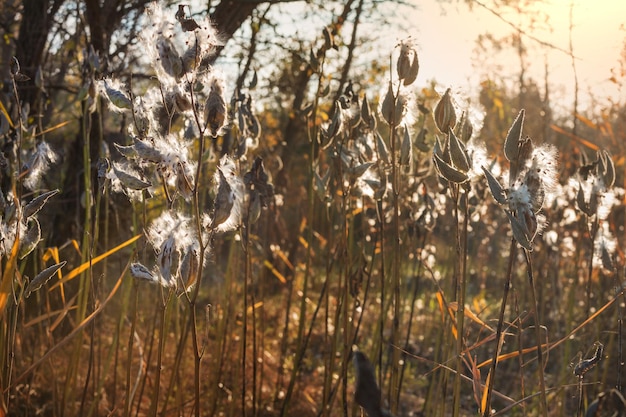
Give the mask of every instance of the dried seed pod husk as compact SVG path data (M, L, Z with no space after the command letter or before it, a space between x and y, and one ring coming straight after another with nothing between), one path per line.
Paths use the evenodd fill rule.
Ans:
M432 149L426 141L426 136L428 132L428 129L424 128L422 128L417 135L414 143L418 150L422 152L428 152Z
M226 124L226 104L222 88L218 80L214 80L211 85L211 88L205 105L204 114L205 123L209 130L210 135L214 138L216 138L221 130Z
M327 189L328 177L329 179L328 173L322 178L319 174L317 170L314 171L315 181L315 189L321 201L324 202L326 201L328 196Z
M183 73L183 63L172 41L168 38L161 36L157 42L157 49L161 66L165 73L177 80L178 80Z
M411 85L416 79L419 71L419 61L417 52L411 42L402 42L400 48L400 53L397 62L397 73L400 80L402 80L404 85L407 86Z
M386 144L382 136L376 130L375 134L376 138L376 143L378 155L380 160L384 162L385 164L389 164L390 162L389 152Z
M449 148L450 156L451 161L454 166L461 171L466 173L471 169L470 159L465 146L458 138L455 134L453 130L449 130L448 137Z
M328 50L334 47L334 41L333 36L328 27L324 27L323 31L324 43L324 47L327 51Z
M24 258L33 251L41 240L41 228L39 223L37 219L33 217L29 221L30 226L26 234L20 242L19 260Z
M365 95L361 104L361 118L364 122L367 127L372 131L376 130L377 123L375 115L372 113L370 105L366 95Z
M481 167L484 173L488 183L491 193L494 198L498 203L503 205L507 203L507 199L504 190L498 181L488 169L484 167Z
M579 209L588 216L592 216L595 212L591 211L589 205L585 199L583 188L581 184L579 184L579 186L577 194L576 202Z
M383 100L381 107L381 113L384 120L390 125L395 125L394 121L398 118L395 114L396 102L396 97L394 96L393 87L391 82L389 82L388 90Z
M359 178L375 163L371 162L365 162L367 163L360 164L349 169L350 173L350 175L354 178Z
M214 204L214 210L211 228L215 228L226 221L230 217L231 211L234 205L234 195L231 187L228 183L221 169L218 168L219 184L217 193Z
M457 169L446 162L437 155L438 154L433 154L433 159L436 167L441 177L451 182L459 184L466 182L469 178L467 174Z
M192 109L192 104L190 99L187 95L182 93L181 91L177 91L175 94L174 98L174 102L178 111L180 112L184 112L188 111Z
M335 103L333 115L331 119L331 122L326 132L328 139L331 140L335 138L341 131L343 127L344 121L344 116L339 101L336 101Z
M149 181L145 181L135 176L113 167L113 170L115 174L120 181L122 185L126 188L134 190L143 190L148 188L152 185Z
M125 157L131 159L133 159L137 157L137 153L134 146L133 145L127 146L120 145L116 143L114 143L114 147Z
M175 261L174 256L176 255L175 244L175 240L173 236L169 236L162 244L159 250L159 253L157 257L157 263L161 277L163 287L170 287L175 285L175 281L172 276L172 267Z
M403 140L401 144L399 161L400 165L409 167L412 165L413 157L413 148L409 130L405 125L404 131Z
M154 275L149 269L140 263L135 262L130 265L129 270L132 277L138 280L142 280L147 281L151 283L158 283L158 279Z
M455 108L450 94L451 90L448 88L437 104L434 111L434 118L437 128L444 134L455 127L457 118Z
M320 67L320 62L317 56L314 52L312 48L311 48L309 56L310 56L310 66L313 72L315 73L319 71Z
M15 76L19 74L21 69L20 66L20 64L18 60L15 56L13 56L10 61L10 72L12 76Z
M249 191L253 191L259 194L260 200L262 207L267 207L268 202L274 195L274 186L270 183L270 179L265 169L262 158L256 157L251 168L244 176L244 183L247 187Z
M261 198L258 192L253 191L250 196L248 207L248 224L251 225L255 223L260 217L262 209Z
M537 214L541 209L545 200L545 190L542 183L540 178L536 172L531 170L526 174L525 181L530 197L530 201L532 209Z
M160 151L155 148L155 146L148 142L134 137L134 142L133 146L136 153L138 157L144 160L149 162L158 163L163 160L163 155Z
M189 291L195 284L197 280L198 273L199 267L199 259L198 252L194 244L192 244L186 249L181 261L179 274L181 280L184 284L185 291Z
M59 189L55 189L41 194L33 199L24 207L23 212L23 218L27 219L33 216L39 212L44 206L50 198L59 193Z
M471 139L473 132L473 127L471 123L468 118L464 118L464 121L461 128L460 139L465 143L466 143Z
M532 251L532 245L526 233L526 227L522 225L520 221L507 210L506 213L510 223L512 232L515 239L522 247L529 251Z
M531 210L526 209L522 209L517 211L517 218L520 222L529 241L532 242L537 232L538 228L538 222L535 213Z
M126 94L121 91L110 86L105 79L104 81L105 91L108 98L112 105L119 109L126 110L132 108L132 103L130 99L126 95Z
M518 141L518 149L516 155L516 159L510 161L509 178L509 184L511 187L521 174L523 175L525 171L531 164L534 146L530 137L526 136L526 137Z
M25 290L24 294L27 299L33 292L38 290L50 280L62 267L66 265L67 261L63 261L44 269L38 274L28 285Z
M522 109L517 116L507 134L504 145L504 153L506 157L509 161L515 161L518 159L519 145L521 138L525 114L525 110Z
M604 149L601 153L601 158L600 158L603 162L604 168L602 171L602 175L605 187L610 189L614 185L616 176L615 167L612 159L609 153Z
M249 90L250 89L254 89L257 86L258 82L258 75L256 70L253 71L253 76L248 85Z
M184 168L183 163L179 161L176 166L176 188L178 192L182 195L184 199L189 200L193 195L193 187L191 184L191 182L187 176L186 170Z

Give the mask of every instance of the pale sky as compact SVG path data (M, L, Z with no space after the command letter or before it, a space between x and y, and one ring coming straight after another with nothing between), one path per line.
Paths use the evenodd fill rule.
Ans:
M442 90L449 87L474 96L482 74L509 73L512 80L518 76L520 60L510 47L507 53L494 53L487 56L478 56L475 39L482 33L490 33L501 36L512 33L514 29L483 8L475 4L471 13L463 1L421 0L417 3L419 8L409 20L415 23L410 29L417 42L420 55L420 80L436 79ZM596 97L617 96L618 92L615 86L607 81L611 76L611 69L617 66L626 35L626 31L620 27L626 24L626 0L574 0L573 25L573 46L575 55L580 58L576 61L582 101L588 103L590 88ZM553 91L566 101L572 98L574 81L571 58L562 52L538 47L537 43L525 38L524 42L531 49L527 58L529 66L528 74L543 84L544 68L547 59ZM569 23L570 0L545 0L539 11L550 17L547 23L539 23L545 27L551 26L552 31L540 30L532 33L538 38L569 51ZM515 24L529 18L528 14L524 19L510 9L505 17ZM498 66L511 69L505 71L493 71ZM543 20L541 14L536 12L531 15ZM492 0L480 0L489 6Z

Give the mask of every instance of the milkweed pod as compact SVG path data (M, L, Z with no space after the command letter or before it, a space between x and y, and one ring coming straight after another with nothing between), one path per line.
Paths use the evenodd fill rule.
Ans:
M450 94L451 90L448 88L436 106L434 112L434 118L437 128L444 134L455 127L457 121L455 108Z
M105 79L104 84L106 94L109 99L110 103L116 108L122 110L132 109L132 103L130 99L120 90L109 85Z
M41 228L39 223L36 218L32 218L28 221L30 226L26 234L22 239L20 243L21 245L19 255L19 260L24 258L33 251L41 240Z
M41 194L33 199L24 207L23 212L23 218L27 219L33 216L39 212L44 206L50 198L59 193L59 189L55 189Z
M407 166L411 166L413 159L413 148L409 130L405 125L403 139L400 150L400 165Z
M509 161L515 161L518 159L519 143L521 139L522 132L525 114L525 110L523 108L519 113L508 132L505 140L504 149L504 153L506 157Z
M138 280L142 280L147 281L151 283L158 283L158 281L152 272L148 268L143 265L139 263L135 262L130 265L129 270L132 277Z
M411 41L403 42L400 44L400 53L397 62L397 73L400 80L402 80L404 85L407 86L411 85L417 77L419 69L419 62L417 53Z
M364 122L367 127L372 131L376 129L377 122L374 114L372 113L370 105L366 95L365 95L362 102L361 107L361 118Z
M448 141L451 161L455 167L464 172L468 172L471 168L470 159L465 146L458 138L455 134L453 130L449 130L448 135L449 140Z
M204 116L206 126L209 130L210 135L214 138L216 138L221 130L226 124L226 102L223 93L223 89L219 82L216 78L211 84L210 91L205 105Z
M67 261L63 261L44 269L38 274L29 284L26 288L24 294L27 299L31 294L33 292L38 290L50 280L62 267L66 265Z

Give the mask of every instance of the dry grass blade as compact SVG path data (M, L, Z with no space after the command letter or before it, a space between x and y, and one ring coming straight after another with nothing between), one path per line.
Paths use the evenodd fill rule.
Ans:
M76 277L83 272L89 268L93 265L105 259L109 256L116 252L133 243L139 239L139 238L144 235L140 234L133 237L119 245L108 251L82 264L71 271L62 279L52 286L51 290L59 286Z
M12 282L14 277L19 253L20 241L19 236L16 236L12 249L5 266L0 284L0 318L3 317L5 309L12 286Z

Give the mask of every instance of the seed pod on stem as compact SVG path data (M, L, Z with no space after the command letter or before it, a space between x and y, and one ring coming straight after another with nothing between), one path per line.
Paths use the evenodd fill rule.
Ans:
M448 88L438 103L434 111L434 117L437 128L439 129L441 133L447 134L449 130L454 129L456 122L456 114L454 106L450 93L451 90Z

